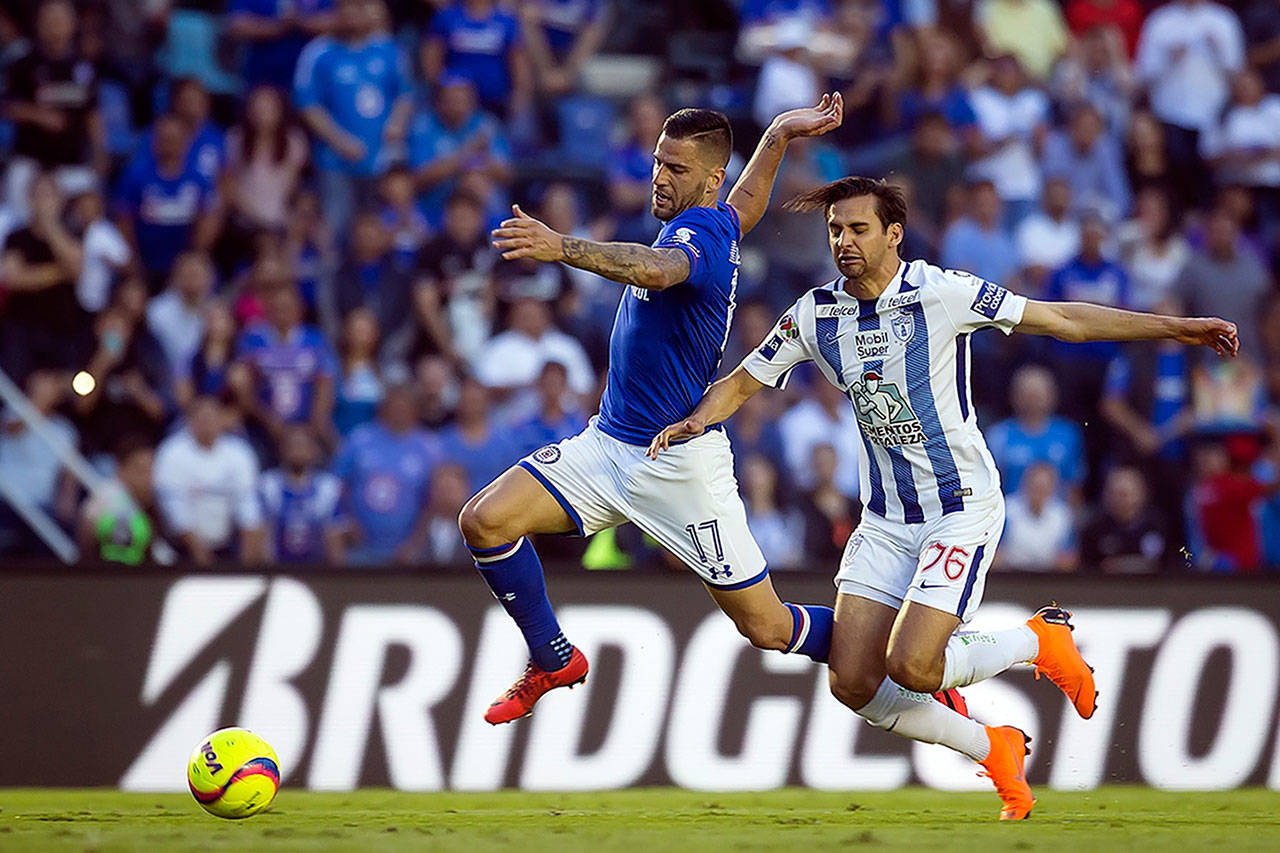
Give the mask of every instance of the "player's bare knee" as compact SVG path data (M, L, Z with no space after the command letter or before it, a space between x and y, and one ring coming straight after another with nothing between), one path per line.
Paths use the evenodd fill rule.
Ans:
M866 673L854 671L841 671L829 669L829 685L832 695L845 706L856 711L871 701L879 687L880 679L873 677Z
M909 690L926 693L936 692L941 686L942 671L937 662L912 654L899 652L893 648L886 659L886 671L889 677L899 685Z
M459 528L467 545L478 548L491 548L507 544L517 538L519 534L512 535L510 519L504 518L494 510L494 502L481 492L470 499L464 506L459 515Z

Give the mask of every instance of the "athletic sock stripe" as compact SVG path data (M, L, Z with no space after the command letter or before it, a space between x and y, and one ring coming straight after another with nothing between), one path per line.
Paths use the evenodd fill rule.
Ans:
M482 565L486 565L506 559L516 553L526 540L523 536L513 543L494 549L470 549L476 562Z
M793 617L798 617L798 623L793 630L793 634L786 653L794 652L802 646L807 638L811 625L811 619L805 607L789 604L785 605L792 611Z

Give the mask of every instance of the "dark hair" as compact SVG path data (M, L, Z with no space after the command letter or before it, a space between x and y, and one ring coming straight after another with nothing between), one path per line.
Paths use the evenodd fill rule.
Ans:
M663 133L670 139L691 139L709 148L715 156L716 161L722 167L728 164L732 151L732 131L728 118L722 113L706 109L684 108L668 116L663 125Z
M791 212L810 212L818 210L828 213L836 202L863 196L873 196L876 201L876 213L885 229L894 222L905 227L907 214L907 202L902 188L881 179L858 176L848 176L816 188L793 198L784 205L784 209Z
M248 111L250 99L260 91L268 93L277 99L280 110L280 119L277 125L271 132L272 160L274 164L284 163L288 153L289 136L292 126L289 102L282 91L278 88L269 84L261 84L254 87L245 98L241 119L242 129L240 136L240 157L243 163L249 161L258 143L259 131L249 119Z

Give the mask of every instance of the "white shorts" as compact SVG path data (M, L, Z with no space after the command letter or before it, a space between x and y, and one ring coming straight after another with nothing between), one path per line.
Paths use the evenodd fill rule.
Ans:
M676 555L709 585L721 589L741 589L761 581L768 575L765 560L750 531L734 474L730 444L722 430L711 430L694 439L672 446L653 461L646 456L647 448L622 442L600 431L594 417L582 433L539 449L519 462L557 499L583 536L630 521Z
M860 596L899 609L907 600L952 613L967 623L983 597L985 580L1005 523L1005 507L1002 496L922 524L891 522L867 512L848 542L835 580L839 593Z

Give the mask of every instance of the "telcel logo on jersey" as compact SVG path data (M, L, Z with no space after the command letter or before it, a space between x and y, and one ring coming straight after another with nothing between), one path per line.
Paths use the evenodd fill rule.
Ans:
M888 330L868 330L855 333L854 339L856 356L859 360L866 361L881 359L888 355L890 347L890 334Z

